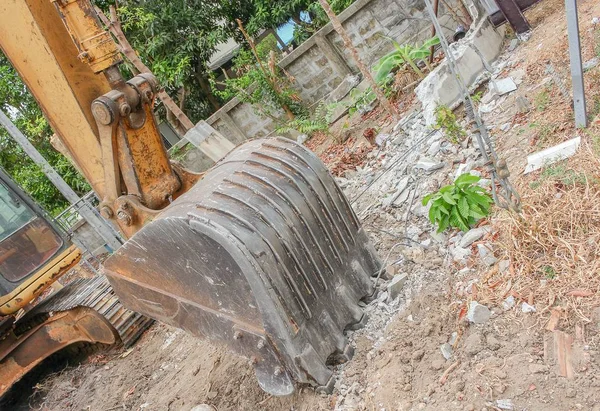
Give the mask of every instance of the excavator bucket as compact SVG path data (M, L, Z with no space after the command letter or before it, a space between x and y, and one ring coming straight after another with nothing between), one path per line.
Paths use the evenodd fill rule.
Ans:
M272 138L251 141L241 145L216 165L190 190L175 201L153 221L136 234L104 263L105 272L122 302L131 309L199 336L226 343L233 351L250 359L262 389L273 395L286 395L294 392L294 383L303 383L326 389L332 388L332 364L349 359L352 354L343 330L361 325L365 318L358 301L372 294L373 285L371 277L380 267L380 262L372 245L345 197L321 161L304 147L286 139Z

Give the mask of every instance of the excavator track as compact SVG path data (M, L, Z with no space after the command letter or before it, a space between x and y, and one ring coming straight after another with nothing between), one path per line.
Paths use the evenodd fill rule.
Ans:
M108 281L104 275L99 275L92 278L78 278L39 304L17 321L14 330L17 335L24 333L53 314L70 310L79 307L87 307L93 309L105 318L115 329L120 337L123 346L127 347L131 346L152 323L152 319L127 309L122 305Z

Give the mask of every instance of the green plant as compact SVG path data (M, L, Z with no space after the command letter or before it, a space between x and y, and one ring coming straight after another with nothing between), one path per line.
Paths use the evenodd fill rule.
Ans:
M544 111L549 103L550 99L549 91L546 89L539 93L535 96L534 101L536 107L538 111Z
M349 108L349 115L352 116L357 112L363 114L368 112L372 110L372 103L375 101L376 97L375 93L369 88L363 91L361 91L355 88L350 91L350 96L352 103Z
M323 103L320 103L315 110L312 116L299 116L276 129L277 133L285 133L294 130L312 137L317 132L322 132L329 133L329 125L331 121L333 113L340 103L335 103L327 105Z
M474 104L478 105L480 103L483 96L483 92L481 91L479 91L471 95L471 100L472 100Z
M444 105L441 105L436 108L435 112L436 116L436 121L435 128L444 130L448 140L455 144L458 144L460 140L466 136L465 130L459 125L455 114L449 107Z
M259 115L270 118L277 121L280 113L284 112L289 120L293 120L297 116L307 116L307 111L293 85L294 79L286 72L277 66L277 60L280 54L275 37L269 34L255 48L255 53L251 50L241 50L234 61L234 69L239 77L226 79L223 83L210 79L214 93L224 100L228 100L236 96L239 100L251 104ZM217 85L224 86L224 90L219 90Z
M442 187L438 192L429 194L423 198L422 204L427 205L430 201L432 202L429 214L429 218L432 224L437 224L438 228L437 233L442 232L449 227L456 227L463 231L467 231L479 220L489 215L491 205L493 201L490 195L482 188L476 185L480 177L467 174L461 174L453 184Z
M397 68L407 64L411 67L420 78L424 78L424 74L418 66L416 62L422 60L430 71L431 69L428 59L431 53L431 47L440 43L437 36L424 42L421 46L411 45L401 45L392 39L385 37L393 43L395 50L382 57L374 67L375 73L375 80L378 84L382 82Z

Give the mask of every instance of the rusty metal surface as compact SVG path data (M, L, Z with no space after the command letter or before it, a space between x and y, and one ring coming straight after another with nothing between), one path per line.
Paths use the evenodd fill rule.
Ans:
M81 258L81 251L75 246L71 246L58 255L45 265L33 275L27 279L11 292L0 297L0 315L9 315L15 313L40 295L53 283L60 277L67 272L79 262Z
M26 334L19 336L12 334L0 342L0 397L4 394L13 384L49 356L74 343L80 342L99 343L111 345L119 341L119 336L109 322L93 309L84 307L78 308L54 315L42 324L32 328Z
M498 27L508 21L507 20L505 14L500 10L489 16L489 18L496 28ZM536 4L542 0L515 0L516 5L517 5L519 10L522 12L526 10ZM500 5L500 1L496 1L497 4Z
M364 319L358 301L372 292L371 276L381 265L372 245L345 197L321 161L305 148L287 139L265 139L249 142L239 147L212 169L188 192L180 197L165 211L131 238L126 244L105 262L105 273L125 305L132 309L195 334L225 343L234 351L250 359L255 368L259 383L264 390L274 395L285 395L294 391L294 381L324 387L331 381L332 371L328 366L327 358L348 358L347 342L343 332L349 326Z
M39 316L46 316L50 313L64 312L79 307L87 307L93 309L106 319L116 330L123 345L129 346L153 323L151 319L125 308L119 300L105 276L99 275L92 278L80 278L67 285L46 300L39 304L26 314L19 322L26 323Z

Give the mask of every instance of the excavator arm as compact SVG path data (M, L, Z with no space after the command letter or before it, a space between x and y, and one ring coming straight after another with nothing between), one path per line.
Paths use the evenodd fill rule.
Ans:
M278 138L256 140L241 144L202 176L169 161L153 116L153 103L159 87L153 75L143 73L125 82L118 69L120 57L112 40L102 27L89 0L1 0L0 5L0 46L19 72L42 107L56 133L101 199L100 211L105 218L112 220L129 240L105 262L104 272L124 305L140 313L222 343L251 360L261 388L275 395L291 394L297 382L331 389L333 382L330 363L352 356L343 331L366 320L358 302L372 293L371 277L380 267L379 259L346 198L321 161L305 148L289 140Z

